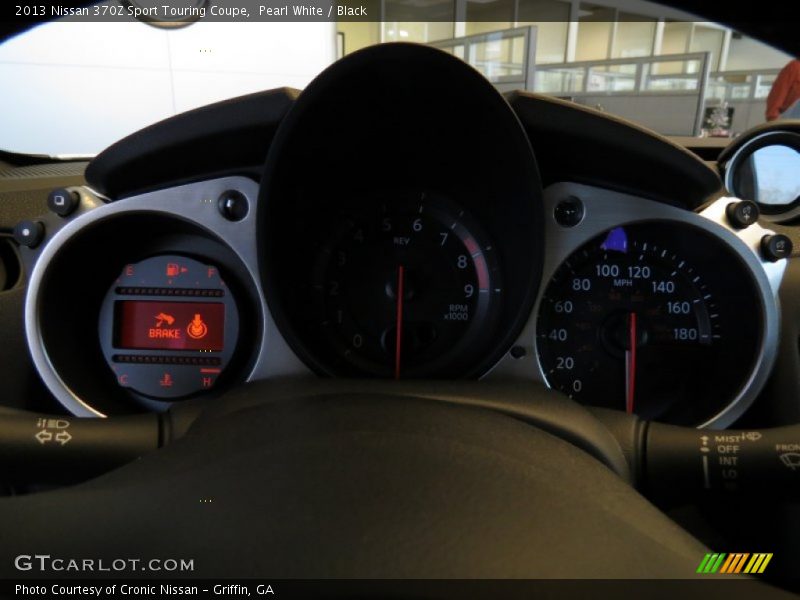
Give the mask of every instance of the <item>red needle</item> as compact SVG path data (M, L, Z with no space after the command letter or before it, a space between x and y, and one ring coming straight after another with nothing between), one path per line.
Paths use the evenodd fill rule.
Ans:
M402 338L403 314L404 280L404 268L401 264L398 268L398 279L396 293L397 302L396 303L396 337L395 360L395 379L399 380L401 375Z
M637 332L637 320L635 311L629 314L629 349L626 353L626 413L633 413L634 408L635 392L636 358Z

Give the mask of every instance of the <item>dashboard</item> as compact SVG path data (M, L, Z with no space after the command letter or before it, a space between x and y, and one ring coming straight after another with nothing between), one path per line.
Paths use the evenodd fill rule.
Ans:
M165 410L175 403L211 400L240 384L268 379L354 378L515 381L538 381L583 405L637 414L646 419L689 426L725 428L744 415L768 385L782 343L779 294L793 246L785 230L758 219L759 205L724 191L719 174L693 155L648 131L568 103L520 93L502 97L474 70L442 52L406 44L388 44L351 55L325 71L302 93L279 91L209 107L155 125L108 149L89 165L86 185L68 185L49 192L49 213L20 220L15 229L25 275L24 322L27 349L41 381L66 411L82 417ZM223 128L216 116L239 114ZM182 129L167 145L158 140ZM219 150L221 140L236 150Z

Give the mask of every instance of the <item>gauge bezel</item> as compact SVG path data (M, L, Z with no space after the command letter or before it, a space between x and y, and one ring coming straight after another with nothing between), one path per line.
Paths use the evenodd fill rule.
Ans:
M239 342L229 370L209 394L219 393L232 381L250 380L259 367L258 360L264 353L266 333L271 327L260 290L256 285L256 257L254 240L255 220L252 213L238 223L227 221L219 212L213 199L231 189L238 190L252 201L257 193L257 183L242 177L227 177L157 191L106 204L88 188L77 188L81 201L79 208L70 220L47 216L46 230L52 233L46 244L27 257L29 276L25 304L25 330L31 357L45 385L60 403L74 415L84 417L104 417L109 414L132 411L132 397L150 410L165 410L171 403L152 401L148 403L115 385L106 384L103 397L78 391L73 383L74 375L61 368L46 340L43 319L51 309L47 290L55 265L76 248L82 257L98 251L117 257L120 269L128 262L140 260L154 254L183 254L200 261L217 264L223 269L223 276L236 295L240 324ZM107 232L126 231L128 241L133 233L125 226L140 221L144 217L149 226L141 231L141 242L128 247L99 248L87 243L95 231L105 228ZM172 238L155 240L148 236L151 225L171 223ZM86 366L91 374L96 369L99 378L110 372L102 357L100 362ZM101 287L107 288L119 272L117 268ZM97 332L97 315L86 327ZM92 300L99 306L105 291L100 291L100 298Z
M636 412L641 418L680 425L696 425L717 413L731 395L738 393L759 359L758 347L762 345L763 330L760 323L748 317L761 312L762 307L755 291L755 281L746 265L714 236L700 228L682 221L659 219L647 219L626 223L604 231L577 248L559 267L544 287L538 308L535 347L539 364L548 387L562 391L567 373L554 370L555 356L562 352L575 357L575 377L585 382L594 380L593 392L585 388L576 401L603 408L620 409L620 405L608 406L608 393L619 381L603 379L585 368L594 360L602 361L606 378L611 368L624 358L611 359L607 353L614 350L598 351L596 346L588 356L578 351L574 344L558 345L541 334L545 328L563 327L580 337L580 332L570 329L573 320L607 319L619 307L595 290L595 283L601 289L610 282L607 278L596 278L591 270L600 255L605 254L611 264L646 264L662 278L672 269L678 298L703 302L698 312L692 311L690 321L712 341L714 317L727 327L718 331L725 338L724 342L683 346L683 351L704 353L694 365L670 363L672 370L681 373L708 360L708 368L699 367L700 374L712 368L713 377L695 377L684 393L675 396L667 403L648 404L646 397L642 397ZM599 247L610 231L625 230L628 243L628 251L618 258L609 256L614 253ZM669 297L645 291L650 285L640 280L630 291L646 295L638 307L643 313ZM640 314L640 322L649 321L652 327L669 322L669 327L689 326L684 316L664 315L657 317ZM548 305L556 295L572 301L576 308L566 321ZM592 292L576 292L567 287L569 271L592 280ZM735 289L747 289L743 318L737 315L738 307L731 307L726 297ZM697 254L691 244L725 258L723 265ZM585 308L587 301L601 303L608 311L595 316ZM661 352L660 357L665 360L673 346L665 347L662 339L661 346L650 346L652 352ZM628 289L611 288L605 292L615 291L625 298L620 304L629 305ZM636 376L638 390L640 379L648 374L640 371ZM703 385L708 396L696 393ZM649 347L637 344L641 354ZM718 276L716 265L726 275ZM592 329L592 337L598 334L599 329ZM729 360L722 364L722 356ZM649 258L642 263L643 255Z
M307 317L297 309L313 263L303 238L325 237L312 218L335 205L339 197L409 190L438 192L462 206L481 226L495 247L505 288L500 318L482 352L467 364L450 365L430 376L440 378L479 378L510 348L528 317L541 281L542 247L541 180L526 132L508 103L479 72L443 51L414 44L392 43L362 49L333 64L308 85L280 124L267 157L259 196L260 212L259 247L263 288L272 317L291 350L313 371L322 376L350 375L304 334L303 320ZM406 98L388 120L385 108L399 97ZM493 148L489 153L463 152L474 147Z
M785 260L772 263L762 259L759 252L760 239L769 232L757 224L738 231L730 227L725 216L725 207L735 198L720 198L705 208L700 214L619 192L578 183L561 182L550 186L544 190L545 213L547 217L545 224L545 261L540 289L533 311L515 346L526 349L517 359L508 352L486 376L487 379L516 378L532 378L548 385L536 351L537 319L547 283L560 266L573 252L598 235L617 226L629 225L637 222L658 220L679 222L697 227L719 238L752 274L760 308L761 341L754 366L738 394L721 410L703 423L696 424L700 428L722 429L730 425L750 407L768 378L776 358L780 328L780 318L777 295L786 265ZM564 227L558 224L552 216L558 202L569 196L577 196L584 204L586 216L578 226Z

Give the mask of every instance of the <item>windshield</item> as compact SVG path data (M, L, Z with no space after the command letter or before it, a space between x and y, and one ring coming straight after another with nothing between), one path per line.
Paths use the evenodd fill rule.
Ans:
M0 103L0 149L12 152L60 156L93 155L126 135L171 115L227 98L283 86L302 88L336 58L373 44L400 40L431 44L468 61L503 91L519 89L546 94L615 114L670 136L733 136L765 120L767 97L778 72L791 58L734 30L644 2L567 2L558 0L386 0L360 3L361 14L286 21L299 4L287 3L289 16L255 15L266 6L252 7L249 15L212 16L208 1L193 2L204 11L165 24L100 13L46 22L0 44L0 79L4 82ZM146 6L145 2L104 3L98 7Z

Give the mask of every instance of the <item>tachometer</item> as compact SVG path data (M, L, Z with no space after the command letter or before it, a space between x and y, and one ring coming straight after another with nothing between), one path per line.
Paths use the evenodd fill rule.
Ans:
M549 385L584 403L634 412L643 417L698 424L733 400L751 372L758 352L760 307L751 292L751 278L739 262L723 252L713 240L698 229L673 223L650 222L614 228L590 241L570 256L553 275L540 304L537 325L537 350L544 375Z
M335 232L319 253L314 272L313 283L318 327L327 344L350 365L361 372L388 377L416 377L447 372L456 373L481 346L481 340L491 332L502 287L492 245L474 221L461 208L443 198L423 194L390 203L368 202L348 213L332 228Z

